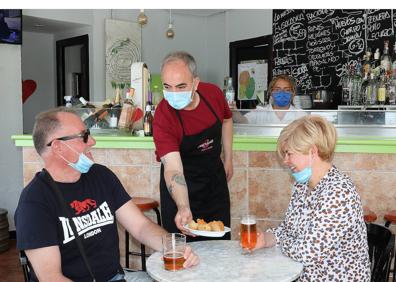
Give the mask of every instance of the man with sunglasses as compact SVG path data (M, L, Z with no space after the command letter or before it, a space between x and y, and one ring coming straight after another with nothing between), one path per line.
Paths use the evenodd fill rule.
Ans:
M30 281L92 281L92 275L98 281L120 281L125 276L126 281L142 281L151 280L145 273L124 273L120 265L119 244L117 229L117 221L135 238L144 244L156 250L161 250L162 246L161 238L167 232L145 217L133 203L117 177L107 168L98 164L94 164L91 149L96 143L77 114L66 108L57 108L37 115L33 133L33 140L36 151L43 160L45 170L37 173L33 179L22 192L15 215L18 249L25 251L34 270ZM66 212L52 187L46 180L47 172L53 179L71 212L73 221L83 245L92 274L90 274L80 252ZM198 264L199 259L188 246L185 253L185 268Z

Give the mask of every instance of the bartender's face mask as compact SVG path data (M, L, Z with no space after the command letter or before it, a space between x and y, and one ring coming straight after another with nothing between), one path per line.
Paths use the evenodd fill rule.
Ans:
M272 94L273 102L275 106L281 107L285 107L289 105L291 101L292 94L290 91L280 90L281 91L273 92Z
M163 91L164 95L164 99L170 104L170 106L177 110L180 110L188 106L192 101L193 94L194 88L194 81L193 81L191 90L183 91L169 91L164 89Z

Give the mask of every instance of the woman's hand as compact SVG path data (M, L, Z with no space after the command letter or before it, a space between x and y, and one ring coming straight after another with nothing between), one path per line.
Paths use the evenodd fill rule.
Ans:
M257 232L257 241L256 246L254 249L254 250L264 248L271 247L275 245L276 243L276 241L275 237L272 233L268 232Z

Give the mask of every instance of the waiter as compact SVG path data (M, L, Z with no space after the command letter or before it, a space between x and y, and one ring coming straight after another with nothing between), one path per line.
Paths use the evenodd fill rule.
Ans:
M222 220L225 226L230 226L230 200L227 182L231 179L233 174L232 153L232 144L233 132L232 115L224 96L221 90L213 84L201 82L197 74L197 68L194 58L188 53L179 51L168 54L163 60L161 68L161 77L164 89L164 98L157 107L154 118L153 129L157 160L161 160L160 189L162 222L165 229L169 232L182 232L188 234L188 230L183 227L193 219L201 218L208 222L214 220ZM222 239L231 239L228 232ZM220 157L223 148L224 163ZM189 237L190 242L198 239ZM197 240L205 239L201 237Z

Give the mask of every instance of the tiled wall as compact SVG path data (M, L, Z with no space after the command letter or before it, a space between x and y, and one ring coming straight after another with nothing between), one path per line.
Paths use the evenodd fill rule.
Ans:
M234 162L234 176L229 185L231 200L232 232L232 238L237 240L240 215L249 211L255 213L259 220L259 227L263 230L269 227L277 226L282 219L288 204L291 192L292 179L288 171L279 164L275 152L253 152L235 151L233 156ZM362 199L363 204L367 206L378 215L378 223L383 224L383 216L386 211L396 208L396 154L371 154L349 153L337 153L333 163L342 171L351 176ZM96 162L106 165L117 175L130 195L150 197L159 201L159 163L155 161L154 150L102 149L93 149L93 155ZM24 158L24 180L25 186L32 178L35 172L41 169L42 164L33 148L26 147L23 152ZM124 251L124 233L120 232L120 247L122 258ZM139 251L138 243L132 241L134 250ZM149 217L155 218L154 214L148 214ZM140 266L132 263L132 268Z

